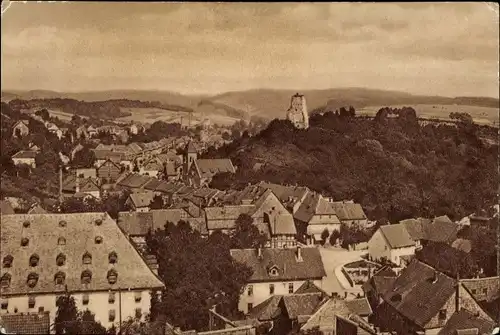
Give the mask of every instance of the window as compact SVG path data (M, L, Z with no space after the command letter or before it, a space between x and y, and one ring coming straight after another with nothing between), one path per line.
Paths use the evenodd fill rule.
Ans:
M386 244L384 247L384 250L387 250L388 248Z
M8 308L8 300L6 299L1 299L0 302L0 308L3 310L7 310Z
M108 258L110 264L113 264L117 263L117 253L113 251L109 253Z
M58 240L58 245L66 245L66 239L63 237L59 237Z
M30 227L30 222L28 221L24 221L23 223L23 227L27 228Z
M250 312L252 310L253 306L253 304L252 303L248 303L247 306L247 311Z
M92 276L92 273L88 270L86 270L82 272L81 279L81 283L85 285L86 284L90 284Z
M115 284L117 281L117 274L116 270L112 269L108 271L107 278L109 283L111 284Z
M82 304L84 305L88 305L89 303L89 295L87 294L83 294L82 300Z
M483 288L482 290L483 294L487 294L488 290L487 288Z
M95 243L97 244L101 244L103 240L104 239L100 236L96 236L98 237L95 237Z
M142 297L142 292L135 292L134 297L136 303L141 301Z
M253 287L254 286L250 285L248 287L248 296L253 296Z
M95 222L97 226L100 226L102 223L102 219L97 219Z
M30 273L28 276L27 280L27 284L30 288L34 288L36 286L38 279L38 275L35 273Z
M28 246L29 242L29 239L25 237L21 239L21 246Z
M115 302L115 294L114 292L110 292L108 299L108 301L110 304L114 304Z
M38 264L39 260L39 256L37 254L33 254L30 258L29 262L31 267L36 267Z
M447 315L447 310L445 309L441 309L439 312L439 320L445 320Z
M275 287L274 284L270 284L269 287L269 294L272 295L273 295L275 291Z
M31 296L28 299L28 308L30 308L30 309L35 307L36 301L35 302L35 297Z
M64 285L65 281L65 273L63 272L57 272L55 275L54 280L56 285Z
M291 295L294 291L294 285L293 283L289 283L288 288L289 295L290 293Z
M110 310L109 311L108 318L109 322L114 322L116 317L116 313L114 309Z
M59 226L62 227L66 227L67 223L66 221L62 220L59 222Z
M8 255L4 257L3 262L3 267L6 268L10 268L12 264L13 260L13 256L9 255Z
M11 276L9 273L5 273L2 277L0 281L1 286L2 288L6 288L10 286Z
M66 258L64 254L60 253L57 257L56 260L56 264L59 266L63 266L65 263Z
M142 315L142 309L140 308L136 308L135 311L135 318L140 319L141 319Z
M91 257L90 253L87 252L83 255L82 260L83 264L91 264L92 262L92 255Z
M471 292L473 295L477 294L477 290L476 289L472 289Z

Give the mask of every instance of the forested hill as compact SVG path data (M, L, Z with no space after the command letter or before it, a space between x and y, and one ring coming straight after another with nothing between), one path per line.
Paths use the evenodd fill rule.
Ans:
M114 119L120 117L130 116L130 113L122 111L121 108L157 108L176 111L188 112L192 112L192 109L187 107L167 104L155 101L145 101L122 99L99 101L81 101L73 99L62 98L52 98L48 99L40 99L24 100L16 99L9 101L9 105L12 109L16 110L38 108L57 109L63 112L82 116L93 117L100 119Z
M303 185L331 196L336 200L351 199L361 203L371 219L388 219L392 222L415 216L429 217L445 214L458 219L479 209L495 204L498 187L498 142L492 143L491 139L497 139L497 129L463 122L456 127L452 125L419 125L413 109L407 114L401 112L397 118L377 117L373 120L365 118L331 113L311 116L309 130L296 130L289 121L273 120L267 128L254 137L244 136L238 140L217 150L210 148L205 157L230 157L239 168L235 176L221 175L214 179L212 187L223 188L232 187L241 188L247 184L265 180L278 183Z

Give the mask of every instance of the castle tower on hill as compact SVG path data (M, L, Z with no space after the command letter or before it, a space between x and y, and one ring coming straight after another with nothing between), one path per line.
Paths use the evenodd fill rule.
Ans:
M290 107L287 112L287 119L292 122L295 127L301 129L307 129L309 126L309 116L307 111L306 100L304 96L297 93L291 97L291 102Z

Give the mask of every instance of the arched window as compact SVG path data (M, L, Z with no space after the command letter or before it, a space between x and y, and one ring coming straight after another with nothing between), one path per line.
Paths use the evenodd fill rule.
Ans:
M39 277L38 274L37 274L33 272L29 274L27 279L27 283L30 288L34 288L36 285Z
M65 281L65 273L60 271L55 274L54 279L56 285L64 285Z
M11 279L11 275L9 273L5 273L1 278L0 282L0 286L4 288L6 288L10 286Z
M29 263L31 267L36 267L38 264L39 260L39 256L37 254L33 254L30 258Z
M81 283L84 284L90 284L92 277L92 272L89 270L84 270L81 275Z
M104 239L100 236L96 236L95 239L95 243L97 244L101 244L103 240Z
M58 245L66 245L66 239L63 237L59 237L58 240Z
M108 257L109 261L110 264L114 264L117 263L117 253L115 251L111 251L113 252L110 252Z
M100 226L102 223L102 219L99 219L95 220L96 225Z
M67 226L67 222L63 220L59 221L59 226L62 227L66 227Z
M91 264L92 262L92 257L90 253L86 252L83 256L82 258L83 264Z
M116 270L112 269L108 271L107 276L108 282L111 284L115 284L117 281L117 275L118 277Z
M3 258L3 267L6 268L10 268L12 265L13 260L13 256L12 255L8 255Z
M29 242L29 239L25 237L24 236L21 240L21 246L28 246Z
M56 260L56 264L59 266L63 266L65 264L66 256L64 254L60 253L57 257Z

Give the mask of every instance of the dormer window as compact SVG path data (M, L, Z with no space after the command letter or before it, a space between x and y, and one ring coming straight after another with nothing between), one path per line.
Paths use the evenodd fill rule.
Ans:
M63 266L65 264L66 256L62 253L58 255L56 259L56 264L59 266Z
M112 269L108 271L107 276L108 282L111 284L115 284L117 281L117 274L116 270Z
M84 270L81 275L81 283L84 284L90 284L92 278L92 274L91 271L87 270Z
M114 264L117 263L117 253L115 251L111 251L113 252L110 252L108 256L109 262L110 264Z
M28 221L24 221L23 223L23 227L26 228L30 227L30 222Z
M59 221L59 226L62 227L66 227L67 226L67 222L63 220Z
M87 252L83 255L82 260L83 264L86 264L87 265L92 263L92 257L90 253Z
M36 267L38 264L39 260L39 256L37 254L33 254L30 258L29 263L31 267Z
M269 275L274 276L278 276L279 274L279 270L277 266L275 265L274 265L269 268Z
M58 245L66 245L66 239L63 237L59 237L58 240Z
M30 273L28 276L27 281L27 283L30 288L34 288L36 285L39 277L38 274L34 273Z
M97 244L101 244L103 242L103 238L100 236L96 236L95 239L95 243Z
M99 226L102 224L102 219L99 219L95 220L96 225Z
M0 282L0 286L3 288L8 288L10 285L11 279L11 275L9 273L5 273L1 278Z
M24 236L21 240L21 246L26 247L24 246L28 246L29 242L29 239L25 237Z
M8 255L3 258L3 267L6 268L10 268L12 265L13 260L13 256L12 255Z
M60 271L55 274L54 279L56 285L64 285L65 281L65 273Z

